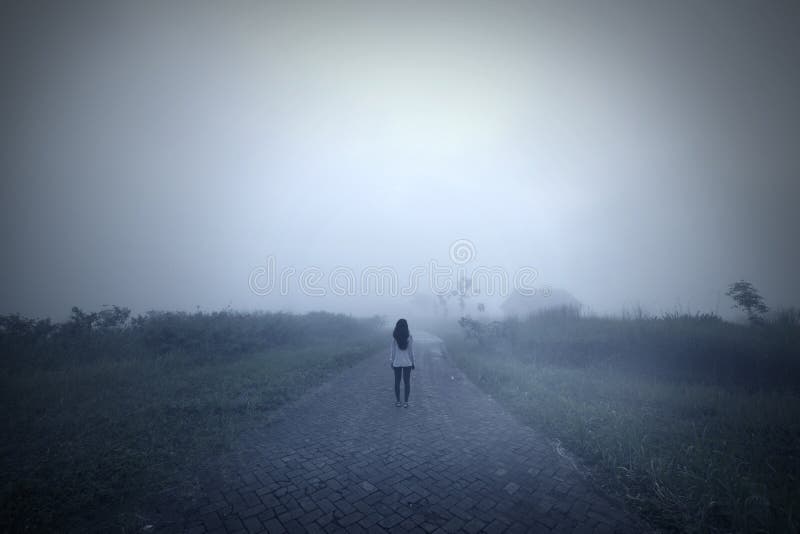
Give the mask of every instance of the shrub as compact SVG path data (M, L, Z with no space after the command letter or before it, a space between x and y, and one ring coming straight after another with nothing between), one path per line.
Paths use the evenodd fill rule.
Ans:
M54 325L49 319L32 319L14 315L0 316L0 365L7 369L23 367L51 366L78 361L127 358L143 354L158 355L180 353L197 358L213 358L230 357L280 347L305 346L322 343L335 346L351 338L374 333L381 324L380 318L361 319L341 314L314 312L305 315L260 312L248 313L229 311L185 313L177 312L153 311L131 318L129 309L114 306L97 312L87 312L75 307L68 321Z
M794 309L777 314L756 328L724 321L714 314L667 313L659 317L640 315L627 318L585 316L576 310L558 309L533 314L523 319L514 318L487 324L464 316L459 323L466 338L485 348L495 348L529 361L579 367L610 365L649 373L668 378L698 382L737 384L757 388L779 385L795 386L800 378L800 314Z

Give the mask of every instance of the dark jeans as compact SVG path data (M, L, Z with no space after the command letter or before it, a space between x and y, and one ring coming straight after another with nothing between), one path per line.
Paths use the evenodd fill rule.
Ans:
M404 388L405 402L408 402L410 390L410 382L411 366L405 367L393 367L395 380L395 393L397 401L400 402L400 387L401 375L404 382Z

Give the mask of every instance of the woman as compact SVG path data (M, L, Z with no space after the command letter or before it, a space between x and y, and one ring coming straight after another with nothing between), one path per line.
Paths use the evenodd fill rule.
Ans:
M395 383L396 407L401 406L400 397L400 381L402 376L404 383L404 407L408 409L408 401L410 390L410 378L411 370L415 369L415 364L413 348L413 339L410 333L406 319L399 319L397 322L393 332L393 340L390 353L390 364L394 371Z

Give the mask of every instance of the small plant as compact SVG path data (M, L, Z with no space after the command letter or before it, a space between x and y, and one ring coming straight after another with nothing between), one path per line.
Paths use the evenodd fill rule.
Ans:
M746 313L751 324L763 324L764 321L763 316L769 309L765 304L763 299L754 286L749 282L741 280L730 285L726 295L731 297L735 303L732 308L737 308L742 310Z
M493 321L486 323L473 319L468 316L464 316L459 319L458 323L464 332L465 339L470 340L475 340L479 345L484 347L495 346L501 341L508 340L510 333L509 321Z

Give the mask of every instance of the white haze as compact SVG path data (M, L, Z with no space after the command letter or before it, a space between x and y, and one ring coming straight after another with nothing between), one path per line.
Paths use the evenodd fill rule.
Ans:
M64 316L73 304L93 310L107 303L147 309L327 309L357 313L400 312L408 301L353 297L257 296L248 287L248 275L272 254L280 267L393 266L402 273L433 258L446 263L451 242L468 238L478 250L474 264L537 268L541 285L566 288L592 310L614 313L638 304L653 312L676 309L728 311L725 287L740 277L754 282L772 306L799 305L798 259L800 140L799 10L774 3L539 2L431 3L292 3L222 2L212 5L169 3L51 3L4 4L2 20L2 269L0 313Z

